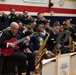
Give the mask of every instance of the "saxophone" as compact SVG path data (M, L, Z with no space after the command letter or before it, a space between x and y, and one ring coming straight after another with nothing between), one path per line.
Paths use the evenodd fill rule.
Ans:
M72 41L72 37L69 37L69 39L70 51L73 52L75 51L75 47L74 49L75 44L73 40Z
M47 41L49 37L49 33L46 33L44 40L43 39L42 44L37 52L36 56L35 57L35 67L38 65L41 60L42 56L45 54L46 54L47 49L45 47Z
M61 50L56 48L58 47L57 46L60 44L58 43L57 43L54 48L52 52L53 52L55 56L60 55L61 54Z

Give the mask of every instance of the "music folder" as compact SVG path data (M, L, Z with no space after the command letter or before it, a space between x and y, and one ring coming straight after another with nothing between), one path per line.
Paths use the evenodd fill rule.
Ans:
M65 33L66 35L64 41L65 42L67 42L69 38L70 35L71 37L71 32L70 31L66 31Z
M71 34L71 32L67 31L63 31L65 32L60 32L59 35L56 40L56 43L67 42L69 38L69 37Z

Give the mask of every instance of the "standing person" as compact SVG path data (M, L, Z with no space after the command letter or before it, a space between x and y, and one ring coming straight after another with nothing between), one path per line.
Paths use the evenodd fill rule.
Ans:
M27 58L27 55L24 54L23 51L20 50L20 48L18 49L14 49L13 53L9 56L6 56L2 55L4 60L3 65L3 75L4 73L8 75L9 75L13 74L12 75L16 75L12 73L14 73L15 67L12 63L10 67L10 65L7 65L6 61L12 61L17 62L17 65L16 65L18 69L18 75L23 75L20 73L25 72L26 62L26 60L30 58L29 57ZM9 39L16 38L17 40L21 39L21 36L18 31L19 31L19 26L16 22L12 22L10 25L10 30L4 31L0 39L0 46L1 50L3 48L8 48L6 49L11 48L13 49L15 46L13 43L9 42L4 42L7 40L11 40ZM26 47L25 48L29 47L27 46L29 45L25 43L21 43L17 45L20 47L21 45ZM30 75L30 70L27 69L27 74L25 75ZM30 39L29 37L26 37L27 41L28 43ZM30 59L29 61L31 61ZM12 65L12 69L11 67ZM32 64L31 63L31 65L32 65ZM12 74L10 74L10 73L11 73Z

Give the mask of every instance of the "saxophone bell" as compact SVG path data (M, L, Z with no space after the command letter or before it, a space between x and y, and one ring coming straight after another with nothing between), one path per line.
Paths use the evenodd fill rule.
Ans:
M54 48L52 52L53 52L55 56L60 55L61 54L61 50L58 48L57 48L59 44L60 43L57 43Z
M70 51L73 52L75 51L75 42L73 41L71 36L70 35L69 39Z
M57 49L55 55L60 55L61 54L61 50L59 49Z

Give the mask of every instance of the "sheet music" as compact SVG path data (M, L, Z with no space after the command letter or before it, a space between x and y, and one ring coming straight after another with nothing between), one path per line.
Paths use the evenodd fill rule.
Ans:
M45 59L41 61L43 65L44 64L45 64L56 59L57 58L48 58L50 59Z
M63 42L67 42L68 39L71 34L71 32L67 31L63 31L65 32L60 32L60 33L56 40L56 43L59 43L63 41Z
M71 56L75 54L76 54L76 52L72 53L70 53Z
M43 59L42 62L41 60L42 64L45 64L56 59L57 58L51 58L47 59ZM70 56L74 55L75 53L76 55L76 52L72 52L74 53L70 53Z

